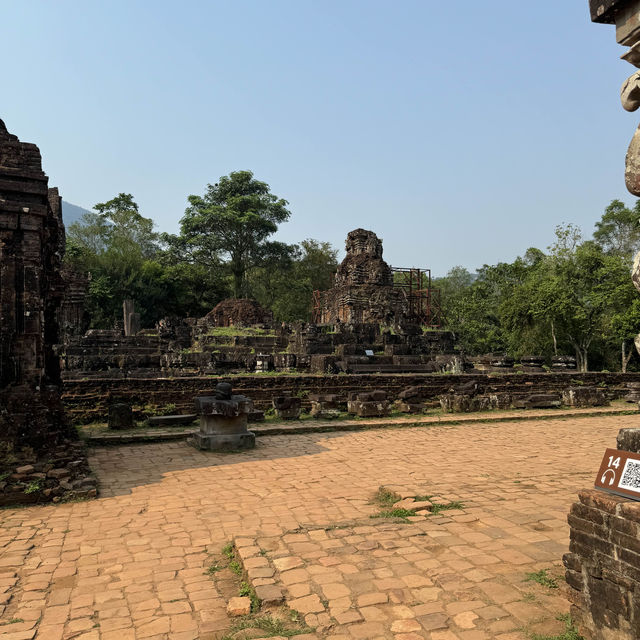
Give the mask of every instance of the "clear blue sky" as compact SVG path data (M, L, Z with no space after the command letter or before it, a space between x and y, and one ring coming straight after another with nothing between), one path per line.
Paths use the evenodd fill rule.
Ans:
M342 250L346 233L357 226L371 229L384 239L385 258L395 266L428 266L439 276L458 263L471 269L521 255L529 246L548 247L556 224L573 221L589 233L611 198L628 200L623 179L624 154L639 117L621 110L618 87L635 69L620 60L613 27L590 23L587 0L558 1L313 0L111 0L99 3L76 0L0 0L3 58L0 85L0 114L11 132L41 148L46 172L68 201L88 208L121 192L133 193L143 214L154 219L161 230L176 231L189 194L203 194L206 184L233 170L250 169L289 202L293 216L277 236L291 243L309 237L329 241Z

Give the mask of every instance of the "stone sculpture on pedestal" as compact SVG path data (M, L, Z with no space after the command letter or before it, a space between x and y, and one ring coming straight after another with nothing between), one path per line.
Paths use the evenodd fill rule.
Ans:
M200 417L200 431L195 433L190 443L201 450L219 450L250 449L255 447L255 434L247 430L248 415L252 409L252 401L244 395L233 395L230 383L219 383L216 387L215 396L202 396L195 399L196 411Z

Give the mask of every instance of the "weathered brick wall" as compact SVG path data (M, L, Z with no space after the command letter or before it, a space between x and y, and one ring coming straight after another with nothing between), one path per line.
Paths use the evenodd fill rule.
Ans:
M583 635L592 640L637 640L640 636L640 503L595 490L584 490L579 493L579 501L573 504L568 518L570 527L570 552L564 556L572 616Z
M87 422L106 419L108 403L118 401L126 402L138 408L174 405L177 412L191 412L194 396L209 394L220 380L230 380L237 391L252 398L259 409L271 406L271 398L286 393L303 396L303 406L306 406L306 394L311 393L336 393L346 402L349 392L384 389L393 397L407 387L418 386L423 388L426 396L434 399L452 386L473 381L481 385L490 393L542 393L559 392L578 383L597 386L604 382L607 391L613 398L624 394L624 384L628 382L640 382L640 373L617 374L613 373L570 373L512 374L473 374L451 375L426 374L312 375L256 375L221 377L68 380L64 382L63 399L68 413L75 422Z
M42 170L40 152L34 144L20 142L16 136L9 133L0 119L0 439L11 447L26 446L38 449L55 444L61 432L59 396L55 389L60 383L59 359L53 351L58 339L57 312L65 289L60 274L65 239L60 197L56 189L48 189L48 178Z
M40 153L36 145L22 142L8 131L0 119L0 505L43 500L61 500L64 496L95 495L95 481L89 478L83 444L71 441L76 435L65 420L60 391L60 361L55 351L58 340L58 312L64 293L61 266L65 243L60 197L56 188L48 188L48 179L42 169Z

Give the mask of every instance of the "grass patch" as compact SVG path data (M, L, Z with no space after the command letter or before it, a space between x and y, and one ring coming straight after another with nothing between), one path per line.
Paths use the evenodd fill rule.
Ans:
M228 327L213 327L205 334L208 336L220 336L224 337L245 336L268 336L275 337L276 335L275 331L271 329L265 329L253 327L238 327L230 326Z
M454 501L444 504L436 503L432 503L431 515L437 515L444 511L451 510L455 510L464 509L464 504L459 501Z
M416 515L414 511L402 508L395 508L397 509L385 510L380 512L376 514L372 514L369 518L399 518L408 521L408 518Z
M566 614L557 617L557 619L563 621L565 624L565 630L562 634L553 636L537 634L531 634L531 640L584 640L583 636L579 634L570 615Z
M381 485L376 492L373 497L372 502L376 504L382 508L386 508L391 507L402 498L400 495Z
M43 482L41 479L37 479L30 482L26 487L24 491L25 494L29 494L36 493L40 492L43 486Z
M558 589L558 582L554 577L549 575L547 569L541 569L540 571L527 573L525 577L525 582L535 582L545 587L552 589Z
M20 623L21 623L25 621L21 618L12 618L8 620L0 622L0 626L2 626Z
M257 613L260 609L260 601L253 587L245 581L240 582L239 595L243 597L249 597L251 602L251 613Z
M222 567L216 563L212 563L208 568L206 572L208 575L212 575L216 573L222 569Z
M228 634L222 637L221 640L232 640L238 638L242 638L242 634L236 635L243 630L254 629L258 629L262 631L262 637L274 637L278 636L288 638L307 633L312 633L313 629L301 623L301 616L295 611L291 611L287 613L281 612L253 617L247 617L235 623ZM252 635L248 637L256 637Z
M232 572L239 576L241 576L243 573L242 567L240 563L236 560L231 560L228 566L228 567Z

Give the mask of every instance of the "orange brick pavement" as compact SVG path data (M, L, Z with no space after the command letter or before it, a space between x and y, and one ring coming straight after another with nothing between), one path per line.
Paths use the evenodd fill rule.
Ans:
M240 549L250 539L268 562L283 567L274 574L287 591L289 602L322 629L317 636L337 639L368 638L454 640L524 640L528 631L557 632L556 614L569 610L560 593L523 581L525 572L558 566L569 541L566 514L579 489L591 485L605 446L613 446L618 428L640 426L640 416L614 416L289 436L264 436L254 451L236 454L201 453L181 442L95 449L90 462L100 481L102 498L91 502L0 511L0 640L62 639L101 640L215 640L229 627L225 601L205 571L211 553L236 538ZM369 500L380 485L394 486L404 494L435 494L464 502L466 509L402 524L368 519L377 509ZM290 568L282 558L298 558Z

